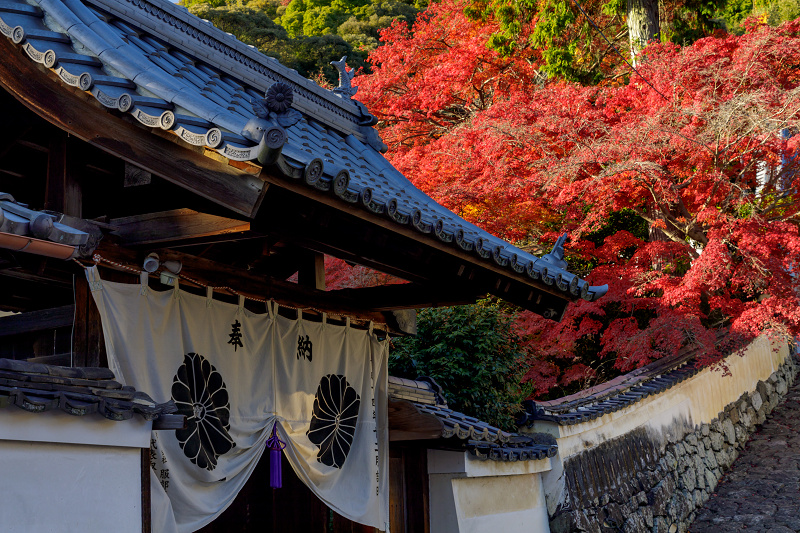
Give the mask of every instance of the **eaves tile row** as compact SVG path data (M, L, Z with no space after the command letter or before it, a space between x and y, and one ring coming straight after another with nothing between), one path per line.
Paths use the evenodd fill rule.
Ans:
M126 113L145 126L170 132L188 144L213 150L233 161L258 161L266 139L258 139L250 128L266 89L278 82L291 87L293 115L270 112L262 121L280 131L283 143L276 159L268 163L288 180L297 180L314 189L330 193L353 205L440 240L477 258L561 291L566 299L596 300L606 292L607 286L596 287L563 269L563 264L536 257L461 219L417 189L381 155L385 146L371 126L374 121L362 104L334 91L328 91L166 0L33 0L32 5L21 0L0 0L0 32L23 49L30 59L53 71L63 83L89 93L102 105L116 112Z
M448 408L437 391L442 391L435 381L427 377L414 380L389 376L389 396L393 399L406 399L412 402L419 412L435 416L442 422L441 438L462 441L463 448L477 459L499 461L517 461L538 460L556 456L558 449L557 445L536 443L532 437L504 431L478 419ZM406 397L419 391L430 393L423 400L410 400Z
M11 194L0 192L0 247L16 250L21 250L63 259L89 255L96 247L102 235L96 227L80 219L50 212L34 210L23 204L16 201Z
M177 410L173 402L158 404L146 394L131 387L124 386L115 380L112 372L104 368L72 368L6 359L0 359L0 409L13 405L32 413L59 410L74 416L84 416L97 413L110 420L118 421L129 420L136 414L147 420L155 420L166 415L172 415Z
M693 361L681 363L679 367L664 371L652 376L644 376L626 387L613 388L600 394L587 396L578 401L566 402L564 404L528 401L523 402L524 413L517 420L518 424L531 427L536 420L550 421L562 425L572 425L587 422L628 407L647 397L659 394L695 375L703 369Z

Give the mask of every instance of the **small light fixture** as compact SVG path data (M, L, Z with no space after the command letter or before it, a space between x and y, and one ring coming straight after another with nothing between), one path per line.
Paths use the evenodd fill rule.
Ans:
M168 260L163 263L163 267L173 274L177 274L181 271L182 267L182 262L175 260Z
M160 282L165 285L174 286L177 279L178 279L178 275L167 271L162 271L160 274Z
M145 259L143 264L143 268L146 272L151 273L155 272L159 267L160 264L159 257L156 253L150 253Z

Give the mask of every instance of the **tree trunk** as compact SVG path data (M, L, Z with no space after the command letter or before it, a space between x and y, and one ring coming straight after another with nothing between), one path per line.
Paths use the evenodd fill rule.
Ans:
M660 29L659 18L658 0L627 0L627 21L632 62L636 64L638 54L645 47L648 42L659 38Z

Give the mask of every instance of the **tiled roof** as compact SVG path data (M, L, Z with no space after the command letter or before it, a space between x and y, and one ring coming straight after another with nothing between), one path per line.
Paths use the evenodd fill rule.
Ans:
M83 220L59 214L29 209L26 205L19 203L9 194L0 192L0 247L15 250L64 259L92 254L102 235L100 231Z
M288 179L302 181L309 187L330 193L356 206L436 238L462 251L476 254L476 258L558 288L567 298L597 299L606 292L607 286L590 287L587 282L568 272L558 252L540 259L462 220L418 190L382 156L385 146L371 126L375 121L362 105L344 91L328 91L167 0L33 0L36 6L21 0L0 0L0 32L25 50L30 59L53 71L66 84L88 92L106 107L126 113L145 126L170 132L188 144L215 150L228 159L242 161L258 160ZM268 88L282 88L278 100L264 97Z
M558 450L557 445L550 443L544 444L538 443L531 437L507 432L468 415L449 409L441 396L440 388L432 378L422 378L414 380L390 376L388 388L390 399L410 401L421 413L436 416L442 423L441 438L448 439L453 438L462 441L465 449L474 456L482 460L509 461L532 460L556 456Z
M523 401L524 412L517 421L519 425L532 426L535 420L551 421L561 425L571 425L587 422L627 407L649 396L658 394L697 374L703 368L694 360L697 350L686 350L674 356L661 359L602 384L589 388L572 395L551 401Z
M60 410L72 415L80 416L98 413L108 419L118 421L131 419L136 414L150 421L171 416L177 410L172 402L158 404L146 394L131 387L122 385L114 379L114 374L107 368L83 368L56 366L0 358L0 409L13 405L30 412Z
M540 444L534 443L531 439L524 442L509 442L502 445L494 443L488 443L484 441L468 441L467 448L471 454L482 460L489 460L511 462L515 461L538 460L553 457L558 454L558 447L554 444Z

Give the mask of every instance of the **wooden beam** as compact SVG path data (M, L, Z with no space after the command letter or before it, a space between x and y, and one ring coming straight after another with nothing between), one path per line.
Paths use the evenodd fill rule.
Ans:
M33 125L26 123L23 116L24 114L23 109L16 106L7 106L12 108L3 110L9 115L5 117L6 123L15 124L15 128L6 128L0 135L0 141L3 145L0 148L0 159L4 157L10 152L16 149L17 141L25 137L25 135L33 129Z
M370 287L342 289L329 291L330 294L357 301L366 308L378 311L390 311L402 309L416 309L432 307L473 304L487 293L471 294L467 288L434 287L430 285L425 286L411 283Z
M169 430L186 429L187 415L178 414L161 414L158 418L153 421L153 430Z
M20 173L4 169L0 169L0 173L6 174L19 179L25 178L25 174Z
M152 470L150 459L151 450L149 446L141 449L140 466L140 481L142 533L151 533L152 529L151 518L151 492L150 485ZM153 427L155 430L155 421Z
M259 259L254 263L254 267L257 271L262 272L271 277L276 279L285 280L300 270L300 256L304 250L290 246L286 247L281 247L280 251L266 255Z
M172 210L113 219L108 223L118 229L112 233L118 236L125 245L163 244L168 243L174 246L186 246L246 238L254 238L262 235L250 231L250 223L238 220L199 212L189 209Z
M390 311L386 313L364 309L358 302L334 296L327 292L276 279L195 256L168 249L144 250L139 252L103 241L97 251L104 258L140 269L146 253L152 251L158 254L162 261L171 260L180 261L183 266L182 274L203 284L218 287L228 287L245 296L257 299L272 299L283 305L298 308L311 308L333 315L351 316L355 321L365 324L371 321L377 324L386 324L390 332L404 335L410 332L400 329L402 325Z
M381 225L372 224L354 215L360 209L351 209L350 213L340 211L279 187L272 187L259 217L253 221L253 229L267 231L299 246L367 266L424 286L434 286L457 298L460 293L466 299L482 294L492 294L512 303L545 316L559 320L572 296L545 284L536 282L510 271L501 273L488 262L471 257L467 260L421 242L427 237L420 234L418 240L388 230Z
M16 140L16 144L43 153L48 153L50 149L46 146L44 146L38 143L27 140L21 139L17 141Z
M67 305L65 306L5 316L0 318L0 337L30 333L72 325L75 312L75 305Z
M528 291L549 294L548 301L563 300L559 307L579 297L564 293L540 281L531 280L528 276L479 258L474 253L466 252L453 245L441 242L434 234L425 234L359 207L355 207L333 194L304 185L301 180L291 180L279 174L272 167L265 167L260 176L277 190L264 199L270 204L270 209L263 209L265 225L276 231L288 231L287 235L303 235L305 247L383 271L411 281L424 280L416 275L422 266L428 267L434 262L445 261L450 264L467 265L475 272L481 272L490 293L529 309L523 302L528 301ZM430 262L425 266L414 260L403 275L392 254L397 250L390 250L389 257L383 258L377 253L369 253L369 246L360 254L353 255L351 243L356 243L368 233L379 234L396 242L406 243L403 249L411 250L414 243L417 252ZM331 211L336 211L345 217L361 219L371 224L359 224L360 231L353 233L339 224L342 218L333 223L320 227L320 218L332 219ZM318 213L325 213L310 224L314 231L308 231L305 223L302 229L291 227L299 221L310 222L309 213L296 198L301 198L319 205ZM518 288L515 300L509 300L505 286ZM335 242L342 242L342 237L346 237L344 246L337 246ZM286 191L293 195L295 199L288 201ZM340 238L332 240L328 236L336 236ZM288 226L279 223L288 221ZM277 207L278 212L271 211Z
M76 319L73 338L74 365L81 367L107 367L108 365L100 314L92 297L88 283L85 277L81 276L76 279L75 297L76 301Z
M420 412L413 403L406 400L395 400L389 399L388 404L389 441L438 439L442 437L443 424L441 420L433 415Z
M54 73L27 58L23 50L7 39L0 39L0 86L38 115L59 128L123 160L138 166L175 184L244 216L253 217L258 209L265 183L250 172L206 156L203 150L190 147L171 134L142 126L125 114L105 108L91 95L62 83Z
M72 353L60 353L62 354L57 354L33 357L26 358L27 362L39 363L43 364L59 366L71 366L72 357Z

